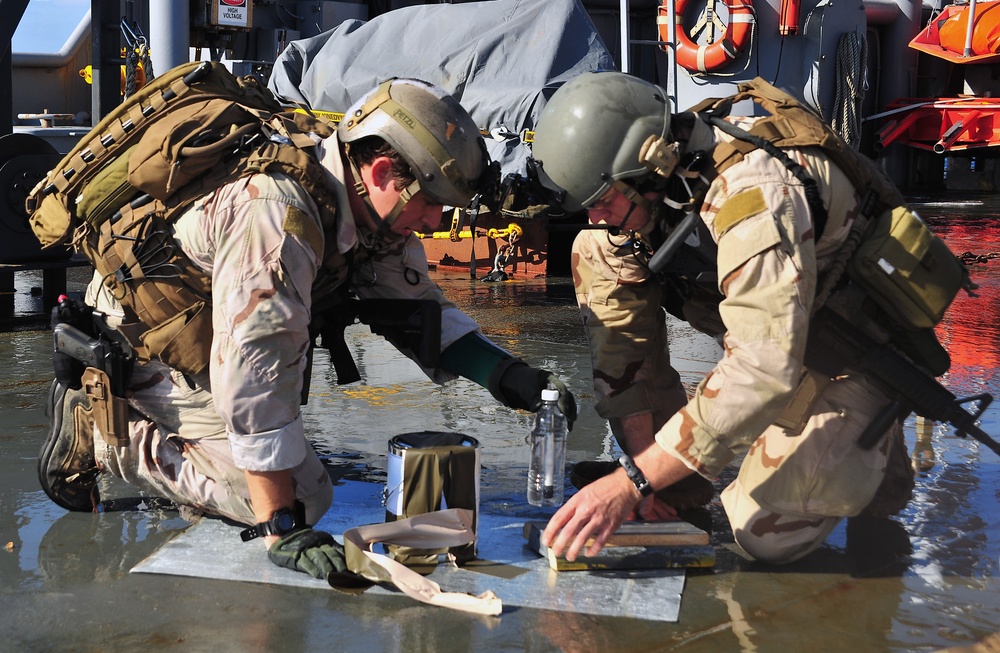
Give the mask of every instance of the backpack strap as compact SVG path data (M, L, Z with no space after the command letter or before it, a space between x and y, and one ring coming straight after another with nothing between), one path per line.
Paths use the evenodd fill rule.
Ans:
M800 164L794 161L784 152L764 137L742 129L716 116L708 117L710 123L739 141L753 147L749 149L762 149L774 158L781 162L789 171L803 186L813 223L814 239L819 240L825 228L828 218L828 213L820 195L816 180L808 174ZM738 148L732 147L733 154L740 153ZM731 166L734 162L732 156L727 156Z

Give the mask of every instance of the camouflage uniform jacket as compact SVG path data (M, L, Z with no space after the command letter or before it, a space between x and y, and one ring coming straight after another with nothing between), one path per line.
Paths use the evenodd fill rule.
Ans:
M212 280L213 337L210 366L210 386L215 407L225 422L237 466L254 471L284 470L299 464L307 453L299 404L308 347L312 287L324 254L324 236L317 209L311 197L293 180L283 175L255 175L235 181L202 198L174 223L174 235L184 251ZM439 287L429 279L426 257L418 240L412 236L372 253L347 281L360 297L412 298L436 299L442 306L442 350L478 326L445 297ZM335 135L318 145L323 165L338 188L336 244L341 252L362 251L373 235L359 232L348 204L342 165ZM454 377L443 370L424 370L440 383Z
M819 241L815 243L812 222L803 188L780 162L761 150L754 150L712 181L698 213L717 244L718 289L724 297L716 314L701 320L695 306L684 306L692 326L710 332L712 324L722 326L715 335L723 345L723 356L681 409L655 426L657 443L703 476L714 477L733 458L745 452L785 408L801 377L807 330L817 286L817 276L831 264L852 223L859 197L845 175L818 149L785 150L817 181L830 217ZM595 231L582 231L574 244L574 277L585 326L591 346L599 414L610 419L654 410L664 403L664 390L676 384L676 373L670 365L661 286L632 254L617 247L625 237L616 239ZM710 151L714 143L731 137L700 122L689 147ZM746 130L752 118L728 118Z

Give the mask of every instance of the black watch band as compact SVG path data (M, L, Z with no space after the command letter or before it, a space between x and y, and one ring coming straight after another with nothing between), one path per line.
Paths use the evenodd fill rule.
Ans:
M301 502L296 501L293 508L282 508L274 512L271 518L241 531L240 538L245 542L261 537L272 535L284 535L288 533L307 528L304 506Z
M654 492L653 488L641 471L630 457L626 454L622 454L618 461L642 497L648 496Z

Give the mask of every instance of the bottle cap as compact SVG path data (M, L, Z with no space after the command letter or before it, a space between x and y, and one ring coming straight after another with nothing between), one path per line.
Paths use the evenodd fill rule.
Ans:
M557 390L547 389L543 389L541 392L541 397L543 401L558 401L559 397L559 393Z

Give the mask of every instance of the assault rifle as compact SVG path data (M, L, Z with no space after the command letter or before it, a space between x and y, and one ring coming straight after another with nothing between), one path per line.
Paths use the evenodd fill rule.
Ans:
M1000 455L1000 444L979 428L976 423L993 399L992 395L985 393L959 399L929 374L889 346L880 344L844 318L835 310L825 305L818 310L811 323L805 361L807 366L831 377L839 375L846 366L860 371L875 382L890 399L890 403L865 430L858 439L859 446L868 450L876 445L892 422L913 412L930 420L952 424L958 437L970 436ZM975 407L967 410L965 405L974 403Z
M310 336L320 338L320 346L329 350L331 360L336 372L338 386L358 381L361 377L344 337L344 329L357 321L368 325L373 333L382 336L397 346L412 352L421 365L430 368L438 367L440 363L441 331L441 306L434 300L400 299L359 299L352 298L334 303L331 307L314 313ZM306 374L303 385L302 404L308 395L312 349L310 348Z

